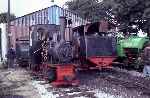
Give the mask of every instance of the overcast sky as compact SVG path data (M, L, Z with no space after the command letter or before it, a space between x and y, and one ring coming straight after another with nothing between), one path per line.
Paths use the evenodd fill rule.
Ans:
M62 7L66 1L69 1L67 0L53 0L56 2L54 3L49 2L52 0L10 0L11 2L11 13L13 13L17 16L22 16L28 13L30 13L41 9L44 8L51 6L53 4L57 4L57 5ZM8 11L7 10L7 0L0 0L0 13Z

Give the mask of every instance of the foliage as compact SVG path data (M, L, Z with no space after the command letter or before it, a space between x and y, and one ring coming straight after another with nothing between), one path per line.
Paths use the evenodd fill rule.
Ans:
M124 23L128 25L131 21L139 20L143 19L144 21L144 19L149 21L150 17L150 1L148 0L104 0L103 3L103 5L108 6L109 6L110 10L111 8L111 13L113 13L116 17L119 22ZM147 23L146 25L148 25Z
M66 3L67 7L68 5L68 9L73 11L80 15L82 17L86 19L90 19L92 21L96 21L100 19L106 15L104 14L106 14L104 9L100 6L102 4L98 2L100 0L72 0L67 2Z
M6 12L4 13L0 13L0 23L7 23L7 13ZM10 20L12 20L16 17L15 16L14 14L10 14Z
M102 18L106 18L106 16L109 19L113 18L109 16L111 16L115 17L115 18L118 22L118 24L120 24L124 26L128 26L130 23L131 22L137 20L147 20L143 27L145 28L149 28L150 21L150 0L73 0L66 3L67 4L69 9L76 12L77 13L81 16L85 18L91 19L93 21L98 20ZM102 2L97 2L100 1Z

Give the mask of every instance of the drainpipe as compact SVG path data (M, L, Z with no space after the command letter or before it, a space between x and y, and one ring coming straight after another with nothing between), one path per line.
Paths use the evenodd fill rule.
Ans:
M8 48L10 48L10 35L11 37L10 32L10 0L8 0L8 6L7 19L7 30L8 42Z

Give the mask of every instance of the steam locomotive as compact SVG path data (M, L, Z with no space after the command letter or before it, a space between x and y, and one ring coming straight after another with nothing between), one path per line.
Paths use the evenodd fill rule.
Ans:
M42 70L39 68L46 68L43 70L47 71L47 77L49 81L55 81L54 83L55 85L60 84L64 84L77 83L75 75L75 69L79 68L84 70L85 69L95 69L110 68L112 67L112 63L116 57L117 56L116 51L117 42L115 38L111 36L110 37L106 36L104 32L99 32L99 30L95 30L93 29L95 25L85 25L77 27L72 29L70 20L67 22L65 18L61 18L60 21L60 26L58 25L36 25L31 27L30 36L30 55L32 64L30 65L35 68L36 72L38 70ZM67 24L65 23L70 23L70 24L65 25Z

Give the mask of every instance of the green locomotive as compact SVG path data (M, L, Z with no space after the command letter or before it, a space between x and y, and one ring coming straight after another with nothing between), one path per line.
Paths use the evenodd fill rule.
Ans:
M147 37L142 37L134 36L130 36L132 37L122 39L118 39L117 50L118 57L119 61L123 63L124 66L130 67L138 69L142 69L143 66L142 61L142 54L144 49L147 45L148 41L149 43L149 38Z
M124 31L124 35L123 38L118 37L117 44L117 52L118 58L117 60L122 63L124 67L130 68L134 69L132 68L139 70L140 72L143 68L143 56L144 48L148 46L150 40L148 35L148 31L143 32L143 30L141 30L145 27L143 27L145 23L145 21L143 20L137 20L139 21L134 21L129 24L130 25L125 28L126 29L121 30Z

